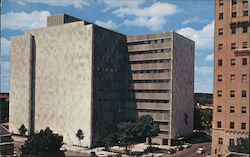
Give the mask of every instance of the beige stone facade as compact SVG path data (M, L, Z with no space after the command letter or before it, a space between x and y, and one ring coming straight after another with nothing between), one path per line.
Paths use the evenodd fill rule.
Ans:
M121 75L121 68L124 68L122 60L127 51L125 36L99 27L92 24L88 24L83 21L69 23L56 25L41 29L37 29L28 31L24 35L12 38L11 44L10 85L10 130L15 133L19 133L18 128L23 124L27 127L30 133L49 127L55 132L63 136L64 143L72 145L93 146L102 135L111 131L119 119L114 117L121 108L124 99L118 99L123 95L124 84L120 79L126 77ZM84 130L84 140L79 143L75 135L78 129ZM112 86L111 81L116 82L116 86ZM93 117L98 112L98 116Z
M152 142L167 145L173 145L178 137L181 137L192 133L193 129L193 106L194 102L193 98L194 88L194 42L176 33L165 33L136 36L128 36L127 38L129 55L132 74L132 87L130 91L129 105L134 104L136 112L138 116L150 114L159 125L161 131L158 137L154 138Z
M215 0L215 15L214 54L214 104L213 121L212 144L212 155L213 157L225 155L228 151L228 146L231 144L236 143L237 139L241 137L249 137L250 119L250 94L249 96L250 88L249 80L250 70L249 62L250 46L250 32L249 25L250 18L249 14L250 2L247 0Z

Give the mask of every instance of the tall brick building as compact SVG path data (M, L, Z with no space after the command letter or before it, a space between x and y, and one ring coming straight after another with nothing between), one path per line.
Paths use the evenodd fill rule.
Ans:
M250 31L249 27L250 15L249 11L250 5L248 0L215 0L215 11L214 54L214 108L213 117L212 150L212 156L222 156L228 152L228 146L236 143L237 139L241 137L249 137L250 118L249 110L250 112L250 83L249 85L250 68L249 64L250 60Z

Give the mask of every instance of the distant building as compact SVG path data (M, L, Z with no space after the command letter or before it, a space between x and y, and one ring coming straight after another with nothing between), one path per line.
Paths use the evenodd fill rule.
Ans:
M193 133L193 119L194 111L193 113L194 101L194 52L195 46L193 41L173 32L166 33L154 34L135 36L128 36L127 38L130 63L132 74L132 79L133 87L130 92L130 102L135 104L138 116L150 114L160 126L160 132L159 136L153 139L153 143L157 143L165 145L174 145L177 138Z
M250 7L249 0L215 0L215 9L214 50L214 102L212 144L212 157L223 156L228 152L228 146L236 144L237 139L241 137L245 138L249 137L250 130L250 84L249 80L250 76L250 27L249 29L250 23L249 9Z
M126 36L85 21L63 14L55 16L48 17L48 23L46 28L30 30L23 35L12 38L11 43L10 84L10 119L9 126L11 131L18 134L18 129L23 124L27 127L30 134L49 127L56 133L62 135L65 143L71 145L80 145L75 133L80 129L83 130L85 138L81 141L81 145L91 147L97 144L99 140L116 129L117 123L130 119L134 119L141 115L150 114L160 126L162 133L152 141L161 144L174 144L176 138L192 133L193 125L193 108L194 42L176 33L163 33L154 35L136 36ZM144 44L140 42L153 42Z
M0 93L0 123L7 123L9 118L9 93Z

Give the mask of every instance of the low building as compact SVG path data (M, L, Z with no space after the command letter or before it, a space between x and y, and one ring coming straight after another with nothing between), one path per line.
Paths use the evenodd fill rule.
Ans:
M0 124L0 156L9 155L13 155L14 151L14 143L12 138L11 137L11 133L8 131L9 130Z

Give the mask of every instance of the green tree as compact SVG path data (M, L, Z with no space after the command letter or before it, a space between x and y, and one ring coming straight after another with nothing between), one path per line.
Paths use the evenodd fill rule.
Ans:
M131 143L135 142L136 138L136 131L137 131L135 123L129 122L122 122L118 124L118 140L120 143L120 145L122 145L126 147L126 153L128 150L128 145L133 144Z
M151 149L152 143L152 137L153 137L157 136L160 131L159 126L159 125L154 122L152 117L149 115L144 115L140 117L139 118L136 123L137 123L138 130L138 134L143 138L145 139L148 138L148 143L150 146Z
M211 129L212 125L212 109L204 109L202 110L201 111L201 123L204 129L208 130L207 131Z
M84 134L82 130L80 129L79 129L76 134L77 139L78 137L79 143L80 145L80 141L84 139Z
M25 135L27 131L27 129L23 123L19 129L20 136L21 135Z
M109 147L114 145L117 141L117 137L116 134L112 133L114 134L110 134L105 138L104 138L103 142L105 149L105 150L109 150Z
M236 145L234 144L228 147L229 151L234 152L241 153L250 154L250 147L249 147L250 145L249 138L239 138L238 140L237 138L237 143Z
M54 134L52 130L49 129L51 128L47 128L44 130L42 130L38 133L36 133L30 137L28 139L25 143L21 148L21 156L34 155L41 157L40 156L52 157L55 156L64 156L64 154L60 149L63 144L63 138L57 134Z

